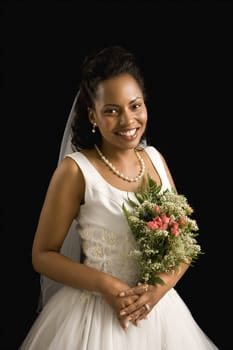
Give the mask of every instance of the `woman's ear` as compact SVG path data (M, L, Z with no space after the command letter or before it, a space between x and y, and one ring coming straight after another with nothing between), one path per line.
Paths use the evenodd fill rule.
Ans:
M93 125L95 123L95 119L94 112L92 108L88 107L88 116L89 120Z

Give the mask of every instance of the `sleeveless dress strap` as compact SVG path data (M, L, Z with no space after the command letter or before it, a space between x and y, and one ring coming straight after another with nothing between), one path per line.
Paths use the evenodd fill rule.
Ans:
M166 170L160 154L158 150L153 146L147 146L145 149L158 173L161 179L162 185L162 190L169 189L171 189L171 184L170 184Z

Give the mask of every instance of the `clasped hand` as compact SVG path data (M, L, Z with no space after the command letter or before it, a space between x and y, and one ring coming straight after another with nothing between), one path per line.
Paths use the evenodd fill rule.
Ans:
M127 331L129 322L137 326L141 320L146 319L148 314L152 308L155 304L155 286L150 285L146 284L140 284L140 283L136 286L128 289L122 292L120 292L118 296L121 298L121 303L120 301L121 306L120 310L117 316L123 329Z
M129 287L128 285L116 278L108 276L108 277L102 285L102 293L104 297L108 304L109 304L116 314L121 327L126 331L127 331L129 323L131 323L136 326L138 326L140 321L145 320L152 309L166 292L166 288L160 288L158 284L154 285L143 284L139 283L136 287Z

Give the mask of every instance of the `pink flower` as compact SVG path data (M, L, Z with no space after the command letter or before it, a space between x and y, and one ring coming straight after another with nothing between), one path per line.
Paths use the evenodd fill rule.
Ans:
M176 236L176 238L179 234L179 227L178 223L174 221L172 224L171 229L170 227L170 232L171 234Z
M162 212L161 216L158 216L153 219L153 221L151 221L147 222L147 226L151 229L154 230L159 229L166 230L168 227L169 221L170 223L170 218L165 215L167 214L163 213Z
M184 217L180 217L179 222L179 223L181 226L185 226L186 225L186 221Z
M162 213L161 216L161 218L164 224L168 224L170 222L170 218L164 213Z
M154 221L151 221L147 222L147 225L150 229L155 230L161 227L161 221L160 217L157 217L152 220Z

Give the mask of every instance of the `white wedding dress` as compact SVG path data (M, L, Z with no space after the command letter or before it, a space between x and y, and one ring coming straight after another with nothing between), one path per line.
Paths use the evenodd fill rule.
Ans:
M148 319L141 321L139 327L130 324L127 332L123 331L115 314L111 308L99 294L64 286L50 299L38 316L20 347L21 350L216 350L217 348L204 332L200 328L195 321L186 305L178 294L175 289L171 289L159 302L148 315ZM67 155L75 160L83 172L86 184L85 197L85 204L81 206L80 214L77 223L77 228L82 240L82 248L85 254L85 264L115 276L133 286L137 283L137 271L135 263L128 254L136 245L122 210L122 203L127 199L128 193L118 189L106 182L84 155L78 152ZM148 146L145 150L149 155L160 176L163 189L170 187L164 167L159 154L154 147Z

